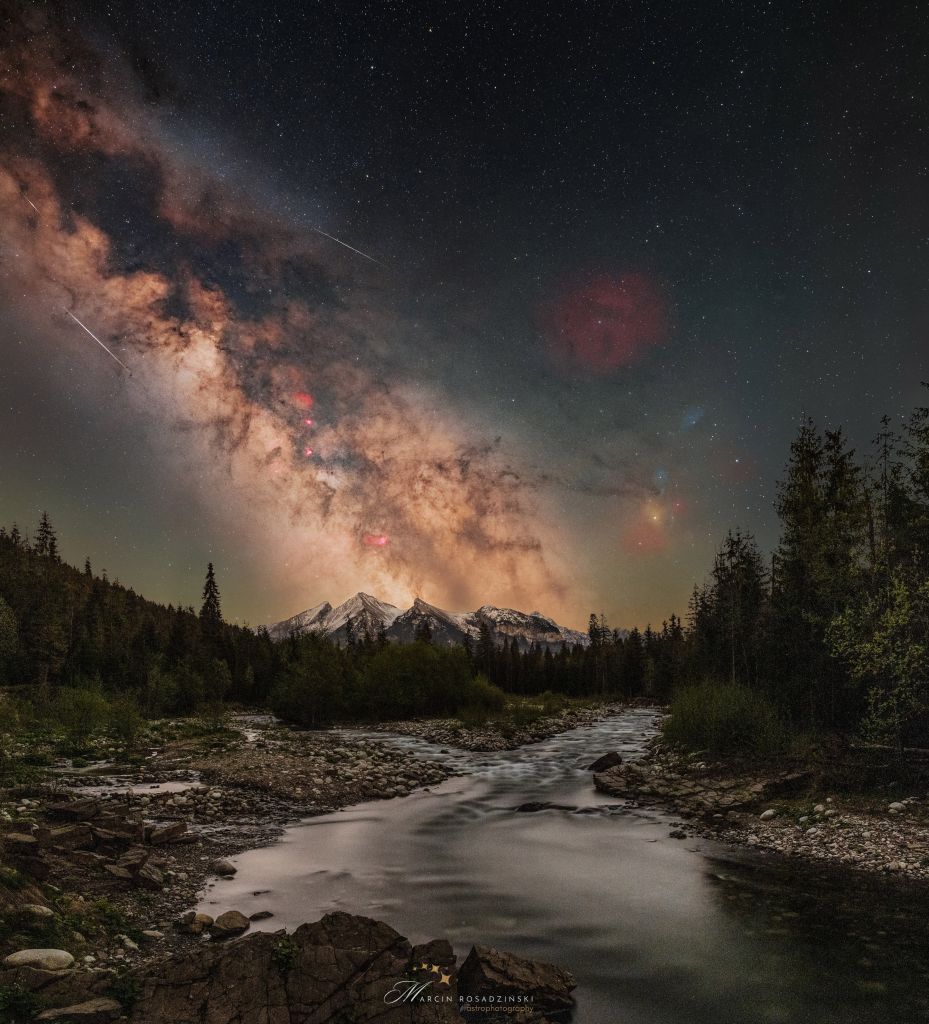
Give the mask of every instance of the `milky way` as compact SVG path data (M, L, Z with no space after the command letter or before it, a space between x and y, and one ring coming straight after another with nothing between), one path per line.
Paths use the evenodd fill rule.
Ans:
M402 606L414 597L459 610L487 602L540 610L580 627L593 609L626 626L680 613L730 527L753 532L768 551L778 538L773 489L799 421L809 414L866 450L885 412L897 422L920 400L926 369L929 110L924 61L929 25L917 9L703 3L686 11L668 0L593 5L369 4L180 0L0 2L0 521L29 528L48 507L68 558L93 561L155 599L196 603L206 560L216 563L228 615L267 622L362 589Z
M534 471L516 467L502 446L442 412L443 399L397 373L389 358L396 317L389 306L390 278L333 258L320 237L298 237L260 207L224 189L218 178L170 153L157 125L121 91L117 105L100 77L99 57L69 35L67 48L52 24L37 22L6 49L3 85L28 125L19 152L5 152L0 167L2 234L16 259L6 261L4 283L10 301L24 302L50 339L67 335L60 310L107 339L134 375L123 391L123 400L185 434L184 461L201 490L250 504L258 531L286 572L349 579L391 597L420 591L453 606L469 607L493 591L499 600L525 606L542 600L563 610L571 592ZM154 239L142 254L132 252L132 239L107 226L106 212L92 199L95 184L113 175L127 176L140 191L134 230Z

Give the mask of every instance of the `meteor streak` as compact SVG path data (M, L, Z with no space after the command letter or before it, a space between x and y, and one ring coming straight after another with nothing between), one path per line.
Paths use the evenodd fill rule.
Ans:
M22 195L25 200L33 209L38 215L40 212L30 198L23 191Z
M63 310L89 335L96 341L98 345L106 351L119 365L123 367L131 377L132 373L128 366L124 363L84 324L69 310Z
M345 242L331 235L320 229L313 227L312 230L326 237L361 256L366 259L381 266L386 268L386 264L379 260L357 249Z

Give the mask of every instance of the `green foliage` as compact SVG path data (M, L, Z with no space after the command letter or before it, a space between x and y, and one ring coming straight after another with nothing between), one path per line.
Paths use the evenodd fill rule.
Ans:
M118 970L109 987L109 994L122 1005L124 1010L131 1011L139 996L140 992L138 979L124 967Z
M705 684L684 688L675 698L663 727L664 738L670 744L691 751L706 751L712 756L740 755L767 757L783 752L789 741L789 734L775 707L761 694L743 686L729 684Z
M929 703L929 580L920 573L900 567L892 570L888 586L873 593L865 594L858 603L849 607L834 620L828 634L833 651L845 661L849 668L852 680L867 686L867 712L863 722L863 732L875 742L890 742L902 747L908 726L925 717Z
M84 749L91 738L103 729L107 722L110 712L109 704L103 694L94 689L62 688L58 693L53 708L53 714L73 748L80 750Z
M0 1024L26 1024L34 1019L41 1007L40 1001L36 995L19 983L0 986Z
M19 641L19 629L16 617L12 609L6 601L0 595L0 666L4 666L9 658L16 651ZM0 681L4 678L0 675Z
M28 883L27 878L20 872L14 868L4 865L0 865L0 886L10 891L18 891L24 888Z
M289 936L285 935L276 943L272 953L272 958L278 970L285 975L290 972L295 964L299 949L298 944Z
M131 694L116 695L110 702L107 718L107 722L109 734L120 742L125 751L130 751L134 749L143 726L144 722L135 696Z

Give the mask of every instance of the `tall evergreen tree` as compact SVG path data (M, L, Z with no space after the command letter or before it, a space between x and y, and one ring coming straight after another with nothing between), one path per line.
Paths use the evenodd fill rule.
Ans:
M222 618L219 589L216 581L213 563L211 561L208 565L202 595L203 602L200 610L199 617L202 624L209 629L218 629L222 624Z

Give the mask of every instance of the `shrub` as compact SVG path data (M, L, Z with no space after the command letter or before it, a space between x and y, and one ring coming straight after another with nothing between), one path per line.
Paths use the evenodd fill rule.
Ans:
M113 698L110 704L108 718L108 727L111 735L119 741L125 750L131 750L135 747L138 737L143 725L143 719L136 700L132 694L122 694Z
M0 1021L4 1024L26 1024L34 1019L39 1010L39 1002L37 996L20 984L14 983L0 987Z
M789 740L787 731L774 706L761 694L740 685L706 683L683 689L674 699L669 716L663 727L664 738L669 743L692 751L704 750L714 756L743 755L769 756L784 750Z
M69 742L76 749L84 749L91 738L105 726L109 712L109 707L105 697L93 689L63 688L59 691L54 710L57 721L64 731Z
M556 715L565 709L567 705L567 698L561 694L557 694L549 690L541 694L540 698L542 710L545 715Z

